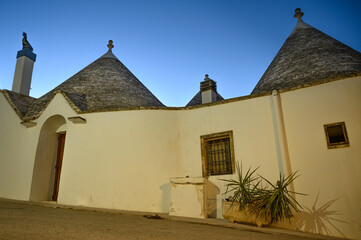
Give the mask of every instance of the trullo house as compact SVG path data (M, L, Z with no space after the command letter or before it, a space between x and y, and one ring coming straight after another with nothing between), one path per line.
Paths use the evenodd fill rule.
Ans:
M301 20L302 12L296 11L297 24L250 95L231 99L224 99L217 91L216 82L207 75L200 85L200 90L185 107L165 107L112 52L113 44L109 41L109 49L105 54L40 98L33 98L29 94L33 66L37 56L24 33L23 49L18 52L12 90L2 89L0 95L0 197L26 201L53 201L65 205L166 213L180 216L222 218L221 202L225 188L219 178L231 178L234 174L237 161L247 168L260 166L258 173L268 179L276 180L280 172L287 174L299 170L300 176L294 183L295 191L308 194L296 197L304 209L294 217L290 223L283 223L282 227L348 238L361 238L361 54Z

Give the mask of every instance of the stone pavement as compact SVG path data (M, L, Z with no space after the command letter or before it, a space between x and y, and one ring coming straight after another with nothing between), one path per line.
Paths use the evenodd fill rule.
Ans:
M252 226L240 224L233 224L221 219L199 219L170 216L166 214L161 214L153 219L155 214L136 212L89 208L83 207L75 207L59 205L51 202L23 202L4 199L0 199L0 239L91 239L183 239L205 239L209 240L216 239L241 239L270 240L274 239L283 240L320 239L339 239L335 238L293 231L271 227L267 227L259 228Z

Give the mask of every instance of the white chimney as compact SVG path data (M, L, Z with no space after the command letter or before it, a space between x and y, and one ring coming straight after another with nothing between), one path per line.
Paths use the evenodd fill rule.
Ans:
M23 49L17 52L17 59L14 77L12 89L13 93L14 92L20 93L25 95L29 95L30 88L33 68L34 63L36 60L36 54L33 53L33 49L29 42L27 40L27 36L25 32L23 32Z

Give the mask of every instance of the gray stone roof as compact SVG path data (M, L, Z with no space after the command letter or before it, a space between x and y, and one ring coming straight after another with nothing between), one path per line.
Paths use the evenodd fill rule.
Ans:
M186 107L198 105L202 104L202 102L201 91L199 91L188 103L186 106ZM217 97L216 101L220 101L225 99L217 92L216 91Z
M29 107L21 106L21 111L22 117L26 120L31 120L39 117L56 93L62 93L73 108L79 112L87 112L108 111L128 108L141 107L165 107L109 50L107 53L49 92L41 97L32 101L28 101ZM11 99L14 103L19 100L15 97ZM22 102L26 105L24 101Z
M37 99L32 97L18 93L7 90L2 90L3 93L5 97L8 101L17 114L21 117L25 115L28 109L28 107Z
M288 89L308 86L323 82L361 75L361 53L349 47L305 23L300 18L294 29L277 54L269 66L252 92L252 94L262 93L274 90Z

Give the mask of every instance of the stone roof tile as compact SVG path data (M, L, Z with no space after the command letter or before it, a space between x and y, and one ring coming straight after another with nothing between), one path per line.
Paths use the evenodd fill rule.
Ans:
M2 90L2 91L9 102L10 104L17 113L21 118L24 117L28 109L28 107L37 99L32 97L18 93L7 90Z
M142 107L165 107L137 78L109 51L101 57L49 92L33 102L28 109L25 116L26 119L34 119L38 117L53 97L55 92L62 92L80 111L91 112L108 111L121 108Z
M361 53L351 48L307 24L300 20L269 66L252 92L252 94L262 93L274 90L288 89L303 86L311 85L328 80L339 79L361 75Z

